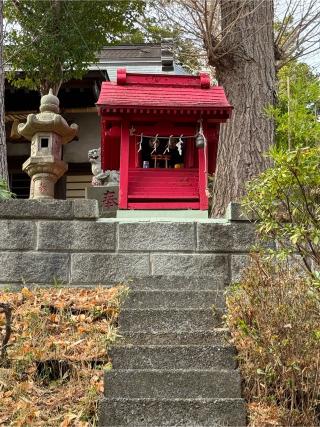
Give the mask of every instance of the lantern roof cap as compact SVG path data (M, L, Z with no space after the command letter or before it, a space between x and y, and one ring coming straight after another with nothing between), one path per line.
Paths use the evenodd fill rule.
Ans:
M49 89L49 93L41 97L40 104L40 109L39 107L40 112L53 112L58 114L60 110L59 111L59 106L60 102L57 96L54 95L52 89Z
M28 114L26 123L20 123L17 129L18 133L28 140L32 140L33 136L37 133L41 132L50 133L55 133L61 137L61 143L65 144L71 141L78 133L78 125L74 124L69 125L65 119L59 114L59 99L53 93L51 89L47 95L42 96L40 103L40 113L36 114Z

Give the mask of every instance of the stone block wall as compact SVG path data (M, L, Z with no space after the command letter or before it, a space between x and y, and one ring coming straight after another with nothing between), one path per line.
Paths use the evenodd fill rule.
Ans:
M184 221L145 221L137 222L113 219L99 220L97 202L93 200L62 201L9 200L0 202L0 287L22 284L33 285L50 285L56 282L74 286L108 285L130 280L130 278L155 276L211 277L226 284L238 280L240 271L247 261L249 252L254 243L254 225L245 221L235 221L215 222L211 220Z

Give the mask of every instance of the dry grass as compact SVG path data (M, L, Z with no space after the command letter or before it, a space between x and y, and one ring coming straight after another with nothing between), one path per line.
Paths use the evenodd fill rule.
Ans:
M96 413L97 405L103 389L103 370L110 366L106 346L117 338L116 330L120 304L127 290L123 287L108 289L101 288L93 289L62 289L52 288L31 290L24 288L19 292L0 292L0 301L9 303L13 309L12 332L7 350L7 355L2 361L0 369L0 426L7 426L91 426L96 425ZM0 325L3 334L5 322L4 314L0 314Z
M261 261L257 255L246 272L240 284L234 287L227 299L228 309L227 321L232 333L233 340L238 350L240 367L244 380L244 391L249 405L250 427L275 425L290 426L320 426L320 291L316 284L284 267Z

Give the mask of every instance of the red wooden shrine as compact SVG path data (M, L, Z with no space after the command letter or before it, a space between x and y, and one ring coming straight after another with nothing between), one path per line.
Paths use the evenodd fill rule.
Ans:
M215 167L220 124L226 121L230 116L232 108L226 98L223 88L218 86L211 86L209 76L203 72L198 76L158 75L126 73L126 69L118 69L116 82L103 82L100 94L97 104L101 118L101 154L103 170L120 170L119 209L195 209L206 210L208 206L207 174L215 172Z

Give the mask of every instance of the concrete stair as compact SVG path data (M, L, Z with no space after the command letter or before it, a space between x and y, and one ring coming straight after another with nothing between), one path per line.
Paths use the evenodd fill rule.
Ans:
M105 374L105 396L100 405L100 426L246 426L246 419L244 401L241 397L241 381L236 362L234 348L228 343L228 330L224 327L222 316L224 312L225 300L223 291L224 285L209 278L168 277L161 276L153 278L134 279L129 286L131 290L119 317L119 331L122 337L110 351L113 369Z

